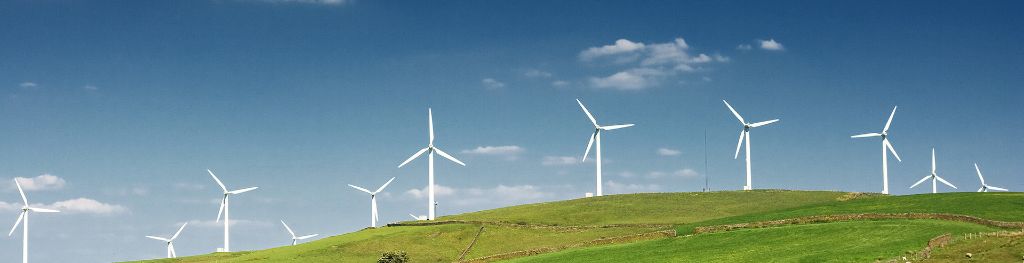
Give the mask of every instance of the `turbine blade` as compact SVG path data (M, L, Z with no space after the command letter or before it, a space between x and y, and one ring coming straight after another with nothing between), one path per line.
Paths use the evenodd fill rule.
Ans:
M458 160L450 155L446 153L440 149L435 147L434 150L440 155L450 160L463 166L467 165L461 161Z
M976 163L974 163L974 165L976 169L977 174L983 186L984 184L985 186L985 182L981 172L980 173L980 169Z
M935 178L939 180L941 182L955 189L957 189L957 187L940 177L936 175Z
M882 135L879 133L865 133L867 134L862 134L851 136L851 138L858 138L873 137L877 137Z
M625 124L621 125L613 125L600 127L601 129L606 130L612 130L630 127L635 125L633 124Z
M927 175L929 176L926 176L908 188L913 188L920 184L924 182L931 177L931 175Z
M19 183L16 177L14 180L16 184L16 186L23 201L26 207L27 206L29 205L27 198Z
M222 188L224 192L226 192L228 191L226 187L219 179L219 178L214 175L210 169L207 169L208 173L212 176L216 183Z
M777 122L780 120L778 119L774 119L772 120L759 122L757 123L751 124L750 127L754 128Z
M413 218L415 219L413 220L419 220L419 217L416 216L410 213L409 215Z
M170 239L171 240L173 240L177 238L183 230L188 224L188 222L185 222L179 229Z
M364 188L357 186L349 184L349 186L358 190L365 192L369 194L374 194L374 193Z
M295 238L295 239L300 240L311 238L319 235L317 234L310 234L312 235L307 235Z
M741 131L737 145L736 150L734 157L734 159L737 159L743 142L744 136L746 131L745 130L741 130Z
M893 119L897 106L894 106L894 109L893 109L891 114L887 121L887 122L883 130L883 132L887 132Z
M418 157L428 150L428 148L423 148L417 152L409 158L400 164L398 167L399 168L403 167L405 165Z
M584 155L582 159L581 158L581 163L585 161L594 142L595 138L597 135L599 131L600 130L595 130L595 132L591 135Z
M434 132L432 118L432 109L428 108L428 117L429 137L429 141L431 145L434 140L435 136L434 137Z
M384 189L396 178L394 177L393 177L389 180L375 191L372 193L375 194L380 192Z
M247 188L231 191L227 193L231 194L238 194L250 191L257 189L259 188L257 187L250 187L248 188Z
M980 188L976 191L979 192L984 192L982 191L986 188L984 186Z
M1003 188L992 186L987 186L988 189L1000 191L1008 191L1008 190Z
M51 209L39 208L34 208L30 207L29 210L34 212L51 213L56 213L61 211Z
M225 201L227 197L227 195L225 195L222 199L216 221L214 222L219 222L219 220L224 211L225 207Z
M741 124L746 125L746 123L744 119L741 116L727 101L723 100L723 101L728 108L741 123Z
M890 142L889 143L888 139L883 140L883 143L897 159L898 161L902 162L901 159Z
M22 211L24 212L20 213L18 218L16 222L12 228L9 233L9 235L10 237L13 233L15 231L22 221L24 217L26 212Z
M170 240L165 238L152 236L144 236L151 239L159 240L165 242L170 242Z
M596 120L588 110L578 98L577 101L579 105L592 123L595 127L599 127L596 121Z
M290 228L283 220L280 221L282 224L291 235L294 239L295 236L294 232Z
M932 148L932 152L931 167L931 172L934 174L936 171L936 163L935 152L934 148Z

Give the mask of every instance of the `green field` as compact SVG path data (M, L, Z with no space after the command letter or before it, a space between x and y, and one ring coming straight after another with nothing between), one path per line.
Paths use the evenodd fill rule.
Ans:
M515 252L534 251L554 252L513 259L519 261L563 262L603 261L607 262L746 261L820 262L824 261L859 262L898 257L909 251L921 249L929 239L944 233L989 232L1000 230L992 227L960 222L925 219L901 219L861 220L737 230L688 236L695 227L785 219L811 216L868 213L934 213L968 215L985 219L1013 222L1024 222L1024 193L954 193L901 196L868 195L839 192L809 191L758 190L703 193L661 193L616 195L509 207L437 218L438 222L449 221L453 224L391 226L348 233L298 245L257 251L209 254L156 262L246 262L250 261L337 262L374 262L384 251L405 250L414 262L455 262L483 226L484 230L463 259L470 259ZM644 241L627 240L608 243L588 242L676 228L680 237ZM1012 243L1011 249L990 249L989 257L1002 259L1022 256L1020 238L1003 242L1001 246ZM952 247L966 251L994 246L997 242L980 243L978 239L954 243Z

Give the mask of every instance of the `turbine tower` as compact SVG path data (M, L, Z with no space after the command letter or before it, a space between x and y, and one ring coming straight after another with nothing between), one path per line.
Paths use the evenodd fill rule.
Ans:
M375 191L370 191L364 188L350 184L349 186L356 189L370 194L371 200L371 227L375 228L378 220L378 216L377 205L376 201L375 196L389 185L396 177L392 177L392 178L380 187Z
M976 169L978 175L981 182L981 188L979 188L977 192L988 192L989 190L1002 191L1007 191L1009 190L1003 188L992 186L986 184L983 177L977 164L975 163L974 165Z
M180 234L185 227L186 227L188 223L186 221L179 229L171 238L167 238L152 236L145 236L148 238L166 242L167 248L166 246L167 258L176 258L176 253L174 249L173 242Z
M746 184L743 189L746 190L752 190L751 169L751 160L750 137L750 129L770 124L779 121L779 119L775 119L771 120L754 123L747 123L742 117L727 101L723 100L725 104L732 113L741 123L743 127L739 136L734 159L737 159L740 149L745 143L745 147L746 177Z
M936 167L935 152L933 147L932 152L932 159L931 174L926 176L911 186L910 189L922 183L928 179L932 179L932 193L937 193L937 187L936 180L937 180L955 189L958 188L947 181L937 175L936 171Z
M251 187L232 191L228 191L225 185L216 177L212 171L208 169L207 171L213 178L223 191L223 196L221 202L216 222L220 222L221 214L223 214L224 218L224 243L223 252L230 252L229 210L229 196L238 194L246 192L257 189L259 187Z
M296 236L295 234L286 223L282 220L281 219L281 223L290 234L292 238L292 242L291 245L296 245L298 240L302 240L314 237L318 235L319 234L314 234L302 236Z
M888 173L887 168L888 164L887 157L889 152L891 152L897 160L901 162L901 159L887 138L889 128L895 113L897 106L895 106L881 133L869 133L851 136L851 138L880 137L882 138L882 159L883 187L882 194L889 194L888 179Z
M592 115L579 99L576 99L579 105L588 118L592 123L594 127L594 131L590 138L589 142L581 162L585 162L592 146L596 143L596 189L596 196L603 196L602 187L602 177L601 138L601 132L634 126L634 124L627 124L603 126L598 125L595 118Z
M59 212L58 210L30 207L24 192L16 178L14 180L20 195L25 205L20 209L22 210L16 222L9 233L10 237L23 221L23 258L22 263L28 263L28 242L29 212L54 213Z
M427 147L420 150L413 155L398 166L400 168L426 152L428 153L428 220L435 220L434 193L434 153L436 153L443 157L463 166L465 166L465 164L457 159L446 153L433 145L434 138L434 134L432 120L432 110L428 107L428 119L429 139Z

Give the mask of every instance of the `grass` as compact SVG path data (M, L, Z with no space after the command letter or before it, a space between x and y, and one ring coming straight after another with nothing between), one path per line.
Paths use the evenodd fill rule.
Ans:
M988 227L965 223L934 220L877 220L788 226L762 229L752 229L641 242L628 244L586 248L546 254L512 260L511 262L766 262L869 262L878 259L886 259L912 251L920 250L928 240L945 233L960 234L970 232L983 232L996 230Z
M764 221L818 215L867 213L944 213L970 215L992 220L1024 221L1024 193L956 193L891 196L822 191L755 190L702 193L662 193L617 195L515 206L442 217L438 220L461 220L499 223L487 223L475 246L464 258L469 259L518 251L563 246L602 238L650 232L673 226L683 236L698 226ZM712 252L718 256L695 257L700 261L845 261L852 259L869 261L879 257L891 258L910 250L920 249L926 240L944 232L985 232L992 228L965 223L930 220L893 220L855 221L742 230L634 243L576 249L519 259L525 261L556 261L573 259L564 255L584 256L591 253L612 259L624 261L691 261L689 255L703 255ZM405 250L414 262L450 262L455 260L477 234L480 224L459 224L387 227L357 231L302 244L257 251L209 254L155 262L240 262L244 261L343 262L373 262L385 251ZM584 227L546 227L551 225ZM1015 245L1019 252L1019 239Z
M933 253L931 258L920 262L946 262L963 261L986 262L1018 262L1024 260L1024 236L1019 233L1015 235L985 237L959 240L944 248ZM971 253L972 257L968 259L965 253Z

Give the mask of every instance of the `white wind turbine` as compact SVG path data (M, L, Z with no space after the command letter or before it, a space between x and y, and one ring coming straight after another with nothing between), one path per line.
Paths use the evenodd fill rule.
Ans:
M185 227L186 227L188 223L186 221L172 237L168 238L159 237L153 236L145 236L148 238L166 242L167 248L166 246L167 258L176 258L176 253L174 249L173 242L180 234Z
M723 100L723 101L728 108L741 123L743 127L739 136L734 159L737 159L740 149L745 143L745 147L746 177L746 184L743 189L746 190L752 190L751 169L751 164L750 133L750 129L780 121L776 119L754 123L747 123L742 117L727 101Z
M932 193L937 193L937 189L936 180L937 180L955 189L958 188L947 181L937 175L936 170L936 164L934 148L932 150L932 159L931 174L926 176L911 186L910 189L922 183L928 179L932 179Z
M1009 190L1003 188L992 186L986 184L983 177L977 164L975 163L974 165L976 169L978 175L981 182L981 188L979 188L977 192L987 192L990 190L1003 191L1007 191Z
M314 234L302 236L297 237L290 227L282 220L281 219L281 223L290 234L292 238L292 244L290 245L296 245L298 240L302 240L314 237L318 235L319 234Z
M9 233L9 236L11 236L18 226L23 222L23 258L22 263L28 263L28 233L29 221L28 223L29 212L34 212L51 213L60 212L57 210L30 207L24 192L20 186L20 182L19 184L16 177L14 180L20 195L25 205L21 209L22 211L19 216L16 222Z
M413 214L410 213L409 215L413 218L418 221L421 220L425 220L428 218L425 216L417 216Z
M208 173L212 176L216 183L222 188L223 192L223 197L221 201L217 219L216 221L219 222L222 214L224 215L224 243L223 252L230 252L229 209L229 196L246 192L257 189L259 187L251 187L232 191L228 191L225 185L208 169Z
M457 159L446 153L433 145L434 138L434 134L432 120L432 112L430 108L428 108L428 121L429 137L428 146L420 150L413 155L398 166L400 168L426 152L428 153L428 220L435 220L434 183L434 154L435 152L443 157L463 166L465 166L465 164Z
M594 126L594 131L589 141L585 152L581 162L585 162L592 145L594 145L596 140L596 147L595 151L596 155L596 196L603 196L602 177L601 138L601 132L634 126L634 124L627 124L603 126L598 125L595 118L592 115L579 99L577 99L578 104Z
M889 194L888 179L888 172L887 170L888 162L887 160L888 152L891 152L897 160L901 162L901 160L899 156L896 152L892 145L887 138L888 134L887 132L893 119L897 106L895 106L881 133L869 133L851 136L851 138L880 137L882 138L882 145L883 187L882 194Z
M356 189L370 194L371 200L371 227L376 227L376 223L378 220L378 216L377 205L376 201L375 196L388 186L396 177L392 177L392 178L380 187L375 191L370 191L364 188L350 184L349 186Z

